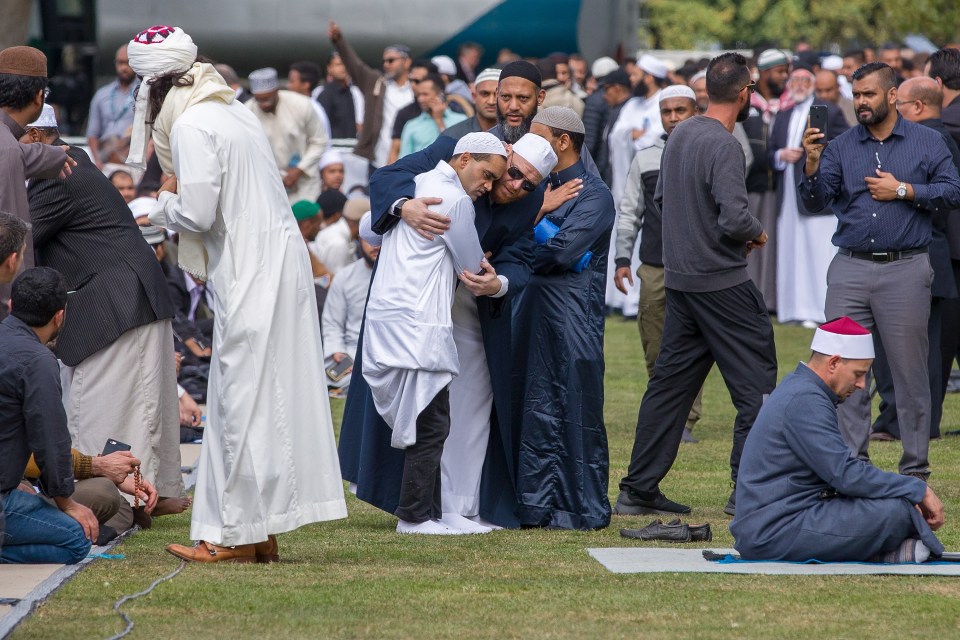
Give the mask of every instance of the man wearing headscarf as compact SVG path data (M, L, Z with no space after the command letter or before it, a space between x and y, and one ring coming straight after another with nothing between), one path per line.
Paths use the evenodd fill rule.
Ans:
M328 402L317 390L324 388L323 355L310 264L267 138L255 116L235 99L235 95L211 65L196 61L197 47L182 29L158 25L137 34L128 47L131 65L144 79L138 100L130 162L140 164L148 132L146 122L153 122L153 139L163 171L172 176L163 186L150 222L180 232L179 264L187 271L212 283L217 292L207 411L208 415L191 524L191 538L200 542L194 547L168 545L167 550L177 557L198 562L277 560L279 550L274 536L310 523L346 517Z

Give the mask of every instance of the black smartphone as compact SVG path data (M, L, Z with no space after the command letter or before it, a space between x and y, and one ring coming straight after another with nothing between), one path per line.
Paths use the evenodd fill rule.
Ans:
M810 128L817 128L821 133L826 133L827 109L826 105L811 105L809 112L809 124ZM820 143L822 144L826 144L825 140L821 138Z
M111 438L107 440L101 455L105 456L118 451L131 451L131 446L127 444Z
M328 376L332 381L337 382L341 380L345 376L347 372L353 365L354 361L350 356L346 355L339 363L327 369L326 372Z

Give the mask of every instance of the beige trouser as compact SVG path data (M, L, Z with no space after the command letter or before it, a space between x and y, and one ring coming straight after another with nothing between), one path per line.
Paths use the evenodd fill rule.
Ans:
M90 454L100 453L109 437L130 445L132 454L140 459L142 476L153 484L161 497L179 497L184 493L179 446L179 413L171 320L162 320L127 331L109 346L90 356L74 367L62 367L63 398L74 448Z
M645 264L641 264L637 271L640 282L640 290L638 322L642 346L644 350L648 377L652 378L655 364L660 351L665 315L665 305L664 268ZM691 430L702 415L702 403L703 387L697 395L687 419L686 427Z

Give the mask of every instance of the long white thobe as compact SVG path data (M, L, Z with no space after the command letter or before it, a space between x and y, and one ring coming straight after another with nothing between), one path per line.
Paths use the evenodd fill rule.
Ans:
M397 224L383 236L377 271L373 279L366 310L362 372L369 386L377 410L392 430L391 446L402 449L416 443L416 419L422 411L459 372L459 363L452 330L451 306L458 273L463 270L478 272L483 255L474 224L475 213L472 201L463 189L453 168L445 162L440 162L435 169L416 177L415 196L443 198L436 211L451 218L451 228L438 238L428 241L407 224Z
M256 117L243 105L204 102L187 109L173 124L170 140L179 193L162 193L150 222L173 230L200 233L208 256L208 278L217 290L207 409L208 420L200 458L190 537L222 545L252 544L309 523L346 517L346 509L327 396L317 391L324 388L323 352L310 261L275 166L273 151Z
M831 239L837 228L837 218L832 215L800 215L798 211L795 164L781 162L778 152L774 162L775 168L782 171L783 197L781 211L777 223L777 315L780 322L803 321L821 323L825 322L825 302L827 290L827 271L836 251ZM793 107L788 126L787 147L800 147L813 98Z
M269 141L275 165L283 177L290 168L299 168L304 174L286 194L290 204L303 200L315 201L320 192L319 161L329 143L322 124L312 106L313 100L307 97L290 91L280 90L277 105L273 113L263 112L253 98L245 104L255 115Z

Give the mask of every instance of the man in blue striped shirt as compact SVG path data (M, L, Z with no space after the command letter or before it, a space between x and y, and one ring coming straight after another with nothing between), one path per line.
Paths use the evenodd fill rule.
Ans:
M798 192L809 212L831 211L838 217L838 229L832 240L839 250L827 274L828 288L824 315L829 319L846 315L880 335L890 361L898 411L902 418L903 455L899 465L900 472L926 479L930 474L927 457L929 440L930 393L927 380L928 337L927 328L933 271L926 251L931 241L931 211L960 206L960 178L944 141L938 132L903 119L896 110L897 90L894 70L884 63L868 63L853 73L853 96L859 124L826 145L819 143L824 134L810 127L804 134L803 144L807 157ZM866 460L870 421L870 398L867 390L857 390L839 409L839 420L844 439L858 457Z

